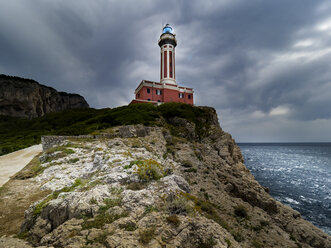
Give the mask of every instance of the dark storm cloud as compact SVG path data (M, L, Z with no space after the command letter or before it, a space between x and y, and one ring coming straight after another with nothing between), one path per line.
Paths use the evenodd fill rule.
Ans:
M157 1L149 0L141 1L83 0L79 1L67 0L13 0L0 3L0 73L32 78L59 90L83 94L92 107L111 107L126 104L133 98L133 90L142 79L159 81L159 50L157 43L162 25L168 22L172 24L177 35L178 43L176 54L176 71L177 81L185 86L195 87L197 104L214 106L218 111L224 129L231 132L237 139L244 141L278 141L330 140L331 107L331 73L329 69L331 57L331 6L328 1L277 0L273 1L258 0L190 1Z

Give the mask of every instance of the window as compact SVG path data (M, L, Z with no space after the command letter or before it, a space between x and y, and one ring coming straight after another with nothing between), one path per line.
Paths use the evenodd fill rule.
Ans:
M140 97L140 93L138 93L137 96L138 99Z
M158 102L161 102L159 99Z
M150 101L152 100L148 99L146 100Z
M157 89L156 91L156 95L162 95L162 90Z
M150 88L147 88L147 93L150 93Z
M179 93L179 98L184 98L184 94L183 93Z
M191 99L191 95L188 95L188 99Z

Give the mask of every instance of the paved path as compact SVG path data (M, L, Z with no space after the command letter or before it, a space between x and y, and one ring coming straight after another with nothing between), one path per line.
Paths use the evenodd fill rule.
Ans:
M35 145L15 152L1 156L0 157L0 187L7 182L10 178L12 176L19 171L25 167L34 157L35 156L42 151L42 146L41 144L39 145Z

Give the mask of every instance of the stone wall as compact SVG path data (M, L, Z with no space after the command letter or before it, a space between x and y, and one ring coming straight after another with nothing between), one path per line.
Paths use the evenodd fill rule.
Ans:
M55 146L61 145L62 144L67 140L71 138L79 139L80 138L95 138L95 136L89 135L84 135L80 136L42 136L41 139L42 147L43 151L45 151Z

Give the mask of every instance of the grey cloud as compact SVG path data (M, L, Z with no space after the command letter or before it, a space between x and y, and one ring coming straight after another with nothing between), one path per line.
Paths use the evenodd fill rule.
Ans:
M195 88L197 104L214 106L220 114L222 126L234 134L239 141L267 140L272 141L280 138L284 141L296 140L300 133L292 130L295 125L303 132L318 127L326 133L323 137L331 137L331 130L327 130L326 125L331 118L331 98L329 97L331 76L329 69L331 54L330 46L331 42L331 29L321 30L316 27L329 18L331 11L328 1L293 0L267 1L261 0L187 1L183 0L177 1L113 1L103 0L91 1L55 0L51 1L39 0L15 0L3 2L0 11L0 67L1 73L31 78L62 91L76 92L83 94L92 107L113 107L129 103L133 96L134 89L142 79L159 80L159 49L157 43L161 30L161 25L170 22L174 27L178 41L176 56L176 74L178 82ZM289 115L270 115L271 111L280 106L286 106L291 110ZM305 135L308 142L313 136Z

